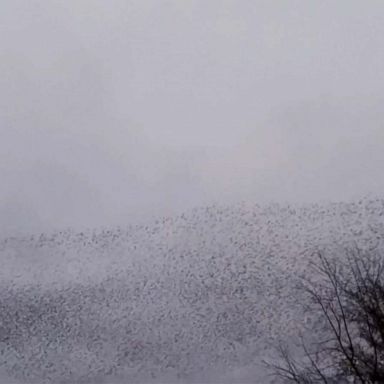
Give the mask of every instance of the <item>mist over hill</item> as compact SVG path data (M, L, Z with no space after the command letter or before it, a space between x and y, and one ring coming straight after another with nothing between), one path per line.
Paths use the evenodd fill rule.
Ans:
M262 358L271 355L271 347L279 337L289 339L303 321L314 321L302 313L293 289L297 276L310 273L308 267L318 249L333 255L342 254L345 248L380 249L384 244L384 199L367 199L357 201L297 206L276 204L265 206L246 204L197 208L178 216L162 218L147 224L77 232L70 230L3 239L0 244L1 280L0 307L0 364L3 373L20 382L36 383L217 382L269 382L260 364Z

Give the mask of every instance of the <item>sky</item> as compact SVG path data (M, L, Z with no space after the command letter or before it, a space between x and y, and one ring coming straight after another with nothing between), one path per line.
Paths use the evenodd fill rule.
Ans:
M122 225L150 217L169 214L212 203L225 204L241 201L258 202L303 202L352 199L369 194L384 196L384 130L384 2L380 0L273 0L2 0L0 7L0 228L1 234L69 227Z

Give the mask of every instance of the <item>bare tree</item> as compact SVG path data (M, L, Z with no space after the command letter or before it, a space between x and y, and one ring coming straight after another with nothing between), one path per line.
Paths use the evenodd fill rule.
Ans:
M366 253L357 250L347 251L346 257L341 259L329 259L322 254L318 254L318 262L313 264L314 272L313 277L309 279L302 279L298 287L299 291L304 294L306 299L305 309L313 311L320 321L321 327L317 329L317 340L313 343L308 343L303 336L299 335L299 348L301 352L299 357L294 357L290 349L285 345L281 345L277 348L281 362L277 364L268 363L274 374L284 382L290 382L302 384L323 383L323 384L340 383L379 384L384 382L384 257L378 251Z

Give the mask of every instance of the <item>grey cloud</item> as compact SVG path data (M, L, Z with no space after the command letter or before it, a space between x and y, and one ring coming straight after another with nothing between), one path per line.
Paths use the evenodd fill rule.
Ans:
M384 190L381 174L384 144L382 120L384 50L380 47L384 29L384 4L380 1L302 1L160 0L102 1L78 0L60 1L15 0L3 2L0 19L0 124L0 228L4 233L19 230L37 230L63 226L110 225L173 212L203 204L244 200L268 201L273 200L308 201L320 199L343 199L369 193L382 194Z

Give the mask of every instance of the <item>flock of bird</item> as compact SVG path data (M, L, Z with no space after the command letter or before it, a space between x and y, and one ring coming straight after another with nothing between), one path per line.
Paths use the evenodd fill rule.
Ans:
M277 205L264 206L245 204L199 208L178 216L160 219L144 225L77 232L72 230L6 239L0 242L0 369L10 376L27 383L88 383L127 382L164 382L164 378L178 382L188 382L210 370L219 369L228 371L255 364L270 351L277 339L293 336L304 317L294 293L295 278L309 273L316 250L336 254L351 246L367 249L382 247L384 239L384 199L363 199L355 202L343 203L315 204L305 206Z

